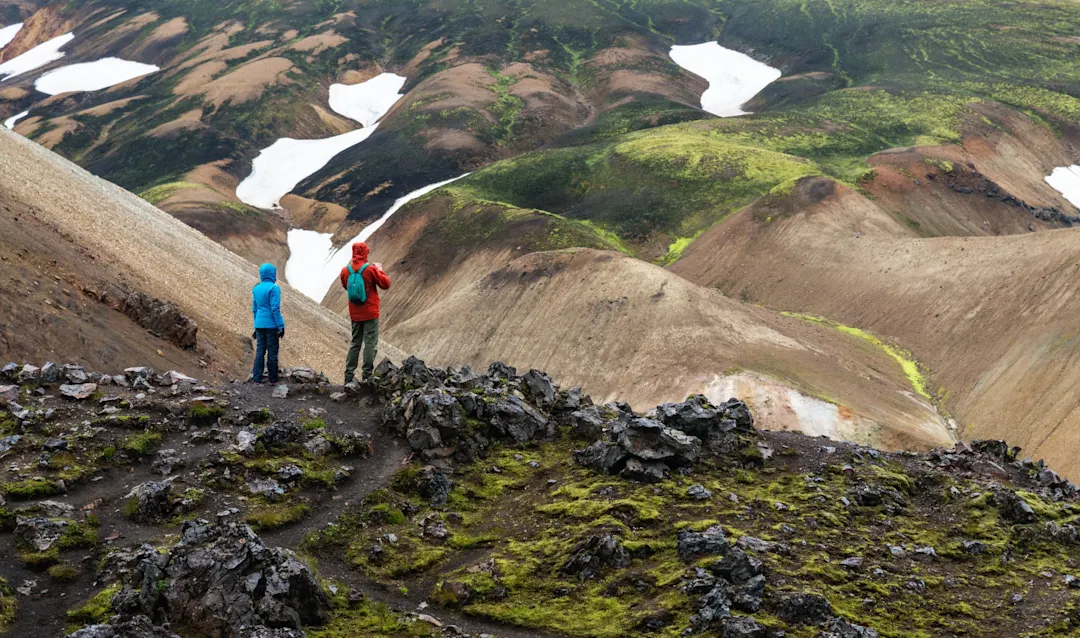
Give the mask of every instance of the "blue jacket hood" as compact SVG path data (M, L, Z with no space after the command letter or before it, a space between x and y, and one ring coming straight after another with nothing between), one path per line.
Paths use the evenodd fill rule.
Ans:
M276 282L277 272L276 267L270 263L265 263L260 268L259 272L261 281L267 281Z

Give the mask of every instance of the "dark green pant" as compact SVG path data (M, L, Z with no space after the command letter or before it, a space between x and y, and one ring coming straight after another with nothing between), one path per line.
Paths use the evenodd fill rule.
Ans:
M345 376L345 383L351 382L354 378L361 349L364 351L363 356L362 378L370 377L373 372L378 349L379 333L379 318L362 322L352 322L352 336L351 345L347 358Z

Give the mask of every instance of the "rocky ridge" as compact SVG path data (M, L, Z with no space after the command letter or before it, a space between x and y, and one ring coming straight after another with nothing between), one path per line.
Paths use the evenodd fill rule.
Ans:
M101 608L74 636L149 638L175 635L172 627L194 628L206 636L453 635L534 629L561 635L610 635L536 620L521 608L522 596L568 596L584 605L601 584L618 600L636 600L625 635L710 632L737 637L811 636L855 638L895 634L882 613L908 592L926 593L938 577L966 596L961 574L968 564L1036 564L1054 586L1026 592L1016 585L1014 606L1052 601L1066 611L1046 627L1072 626L1073 607L1063 601L1080 583L1070 562L1057 563L1052 552L1079 548L1077 487L1002 441L979 441L925 454L888 455L859 445L818 442L797 434L758 432L746 404L734 400L715 405L699 395L640 414L625 404L597 405L578 388L561 389L547 374L494 364L486 371L432 368L412 357L399 366L383 362L373 382L337 388L312 369L290 369L277 389L240 385L211 388L182 373L131 367L118 375L98 374L76 365L6 365L0 371L6 446L13 459L40 457L38 474L18 462L17 480L0 483L5 498L34 502L3 510L21 561L57 579L80 548L100 556L94 578ZM354 490L353 463L370 463L387 449L378 431L327 426L328 419L368 409L387 435L412 451L414 463L381 476L348 508L334 504L333 496ZM111 462L139 473L111 498L119 516L104 523L110 496L81 509L68 500L115 474L107 465L75 471L89 456L86 442L135 426ZM385 596L377 588L397 582L421 588L419 610L389 612L395 631L336 634L371 613ZM311 533L286 545L363 575L346 586L318 579L296 553L275 545L290 525ZM147 542L175 529L179 536L162 544L111 545L100 541L95 528L124 524ZM529 566L530 585L515 578L521 556L514 542L546 548L550 571ZM884 600L857 613L833 588L876 586ZM501 624L464 628L425 612L429 599L445 620L460 613ZM841 549L822 582L805 561ZM48 598L44 586L26 581L17 588L27 603ZM871 545L853 545L833 535L849 528L864 529ZM878 584L902 578L905 564L918 566L899 591ZM489 525L508 526L506 548L490 534ZM325 515L313 516L309 504L325 493ZM164 435L164 441L143 447L129 438ZM511 493L540 501L533 512ZM520 530L501 516L529 521ZM933 510L953 510L951 524ZM807 538L838 526L813 544ZM659 583L648 569L670 574ZM570 614L588 624L584 608ZM591 521L586 511L608 512Z

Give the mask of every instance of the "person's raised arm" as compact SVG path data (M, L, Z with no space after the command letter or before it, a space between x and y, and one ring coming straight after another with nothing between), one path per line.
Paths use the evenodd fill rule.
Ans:
M374 281L377 286L382 289L387 290L389 289L391 284L390 279L383 269L381 263L376 263L374 269Z

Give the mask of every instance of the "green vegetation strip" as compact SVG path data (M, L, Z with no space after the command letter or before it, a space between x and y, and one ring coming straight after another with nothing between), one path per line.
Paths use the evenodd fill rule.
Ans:
M920 395L933 402L934 398L928 390L927 380L921 369L921 365L913 357L909 351L882 341L877 337L858 328L844 325L824 318L806 314L791 312L782 312L783 315L832 328L844 333L863 339L884 351L898 363L915 391Z

